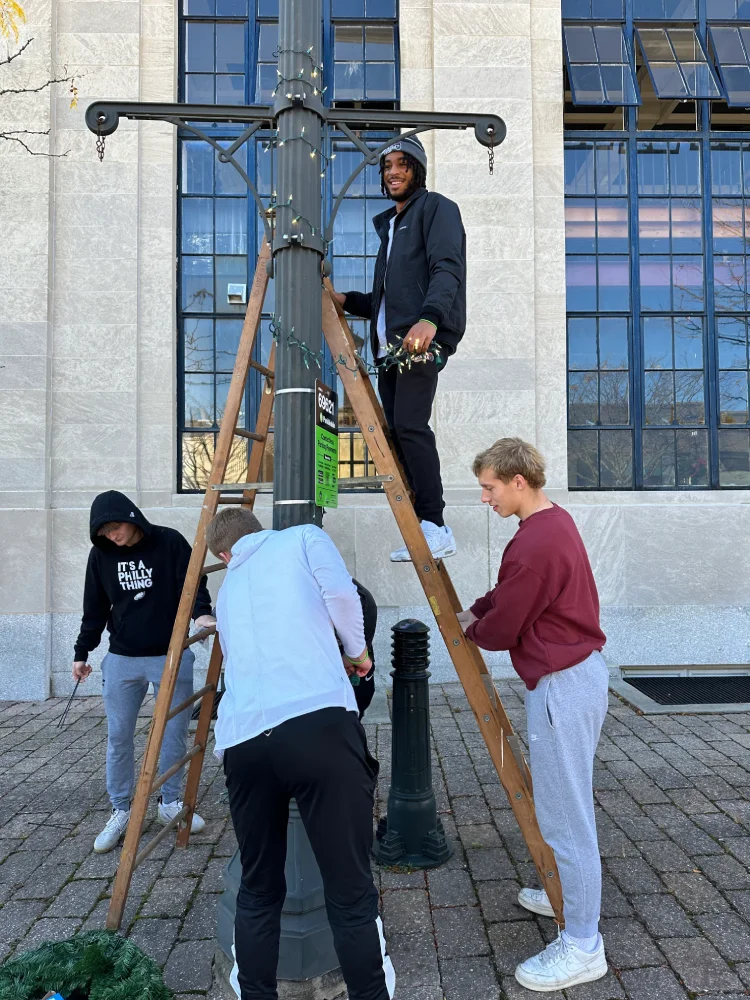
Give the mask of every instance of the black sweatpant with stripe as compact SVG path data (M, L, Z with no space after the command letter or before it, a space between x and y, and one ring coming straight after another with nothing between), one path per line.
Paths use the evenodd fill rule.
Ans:
M389 1000L378 916L378 894L372 879L369 858L373 835L373 798L378 766L368 752L364 731L355 714L340 708L328 708L291 719L268 732L226 750L224 760L231 815L240 850L242 873L235 918L235 946L242 1000L276 1000L281 911L286 893L285 868L289 801L295 798L322 876L328 919L350 1000Z

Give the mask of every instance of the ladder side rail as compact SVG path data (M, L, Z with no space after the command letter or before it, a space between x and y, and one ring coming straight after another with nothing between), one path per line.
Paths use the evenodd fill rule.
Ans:
M401 468L391 449L381 408L368 377L362 370L354 371L356 361L352 336L345 319L329 291L323 298L323 331L334 358L343 357L347 363L339 366L339 373L378 473L394 475L393 481L384 483L384 489L439 628L521 830L558 920L562 927L562 893L553 851L542 837L536 817L530 788L517 761L509 737L514 734L509 722L507 731L500 725L497 709L499 698L492 699L474 659L480 652L473 653L460 625L407 493Z
M191 820L196 806L200 780L208 739L211 719L215 702L213 692L217 692L223 663L223 655L217 631L214 642L206 680L212 693L203 697L194 742L202 748L191 762L187 777L184 802L188 811L185 824L177 831L177 847L186 847L189 842ZM259 475L261 468L273 410L275 350L275 342L271 348L268 368L263 368L264 376L263 390L256 423L256 436L252 447L247 470L248 481L256 481L250 477ZM253 510L256 491L243 491L243 507ZM262 366L253 365L256 369Z
M256 426L256 433L263 439L253 443L248 462L246 483L254 483L259 481L273 413L274 393L274 381L276 344L272 343L270 352L267 373L264 379ZM242 506L252 510L258 492L254 490L244 490L242 494Z
M188 847L191 823L196 806L203 763L209 736L209 732L214 703L214 693L218 688L223 656L217 632L214 639L206 680L210 690L203 696L195 737L195 743L200 749L190 762L183 799L186 810L185 824L177 830L177 847Z
M217 509L219 495L210 491L210 483L223 481L231 452L236 424L238 419L268 281L266 263L270 257L270 249L264 240L258 259L251 292L247 307L225 409L216 443L212 467L173 629L138 780L105 927L114 930L119 928L136 861L137 850L157 768L165 729L187 636L194 603L202 574L206 551L205 532Z
M529 790L533 792L532 778L528 764L520 748L520 744L494 685L491 674L487 667L481 652L474 642L466 638L466 647L482 677L483 682L490 696L499 724L508 736L512 751L520 767ZM454 612L459 613L462 609L455 588L442 559L438 565L438 572Z

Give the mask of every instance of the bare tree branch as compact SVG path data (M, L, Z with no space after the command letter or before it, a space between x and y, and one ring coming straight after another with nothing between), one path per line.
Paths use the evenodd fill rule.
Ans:
M10 53L4 58L0 59L0 66L8 65L15 59L19 57L34 40L33 38L29 38L15 53Z
M52 153L34 151L18 136L22 135L49 135L49 129L45 130L14 130L0 131L0 140L14 141L21 145L30 155L37 156L43 156L59 158L67 155L68 151L56 154Z
M42 91L54 84L61 83L70 83L76 78L72 75L63 77L54 77L45 81L37 87L32 87L12 88L0 89L0 97L8 95L29 94L37 93Z
M78 95L77 78L75 74L68 74L66 65L62 68L63 76L56 75L35 86L9 87L0 89L0 97L41 93L56 84L66 83L70 85L71 100L69 105L76 108ZM8 129L0 132L0 141L4 140L17 143L29 154L35 156L62 157L66 156L68 151L61 153L38 152L32 149L21 136L42 135L49 135L49 130ZM6 54L4 58L0 59L0 68L8 65L16 59L30 46L34 39L30 38L15 52ZM22 9L18 8L21 19L25 20ZM4 1L0 0L0 10Z

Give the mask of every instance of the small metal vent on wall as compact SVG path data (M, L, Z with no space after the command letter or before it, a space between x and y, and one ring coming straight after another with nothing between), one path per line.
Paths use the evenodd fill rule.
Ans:
M733 665L661 667L627 667L622 669L622 680L611 681L611 687L622 699L646 714L687 713L712 714L750 712L750 667Z

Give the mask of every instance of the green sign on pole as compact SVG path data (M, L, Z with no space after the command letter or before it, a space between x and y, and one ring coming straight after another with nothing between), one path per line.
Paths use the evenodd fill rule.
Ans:
M316 380L315 393L315 503L319 506L329 508L338 508L338 440L337 393L321 381Z

